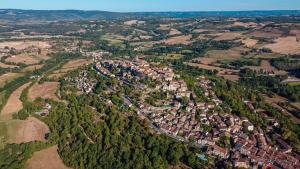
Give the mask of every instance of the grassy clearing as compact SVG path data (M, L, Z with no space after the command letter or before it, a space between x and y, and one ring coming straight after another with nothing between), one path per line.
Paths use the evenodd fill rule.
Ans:
M300 82L289 82L288 85L291 86L299 86L300 84Z
M7 127L5 123L6 122L0 122L0 149L3 149L7 141Z
M180 54L175 54L171 53L163 56L158 57L161 59L174 60L179 59L184 55Z

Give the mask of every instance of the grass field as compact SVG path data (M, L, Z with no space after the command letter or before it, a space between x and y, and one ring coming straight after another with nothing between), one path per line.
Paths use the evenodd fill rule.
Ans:
M7 141L7 128L5 122L1 122L0 120L0 149L3 149Z
M126 39L125 37L121 37L121 35L118 39L116 36L117 35L106 35L108 34L104 35L104 36L100 38L103 40L104 40L108 41L110 45L121 47L125 46L124 45L123 42L124 41L120 39Z
M288 82L288 85L293 86L299 86L300 84L300 82Z
M184 55L180 54L173 54L172 53L162 56L158 57L162 59L173 60L179 59Z

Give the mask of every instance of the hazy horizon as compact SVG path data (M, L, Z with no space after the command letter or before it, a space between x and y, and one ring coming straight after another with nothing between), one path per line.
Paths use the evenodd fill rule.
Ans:
M246 2L243 0L190 0L188 2L181 0L123 0L112 0L108 1L102 0L91 0L87 1L77 0L64 0L63 2L58 0L43 0L45 1L29 0L25 1L21 0L12 0L8 1L0 2L1 9L11 9L34 10L74 10L97 11L122 12L198 12L231 11L258 11L281 10L300 10L300 1L288 0L283 1L281 0L271 0L265 1L257 0L253 0L250 2Z

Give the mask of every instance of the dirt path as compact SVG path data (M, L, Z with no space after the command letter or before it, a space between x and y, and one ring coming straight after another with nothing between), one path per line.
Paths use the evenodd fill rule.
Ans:
M30 83L27 83L17 89L12 93L8 99L7 103L6 104L2 110L0 115L0 119L3 120L8 120L12 119L13 112L14 113L16 113L22 109L23 107L22 101L20 99L21 94L24 89L30 85Z
M32 157L26 162L25 169L70 169L70 168L65 166L59 155L57 151L58 147L56 146L54 146L34 153Z

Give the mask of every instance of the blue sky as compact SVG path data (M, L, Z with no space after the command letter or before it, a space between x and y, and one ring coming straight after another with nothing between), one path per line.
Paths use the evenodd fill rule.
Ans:
M0 0L0 8L29 9L71 9L94 10L99 10L127 12L140 11L213 11L236 10L271 10L280 9L285 10L296 9L300 9L300 0Z

